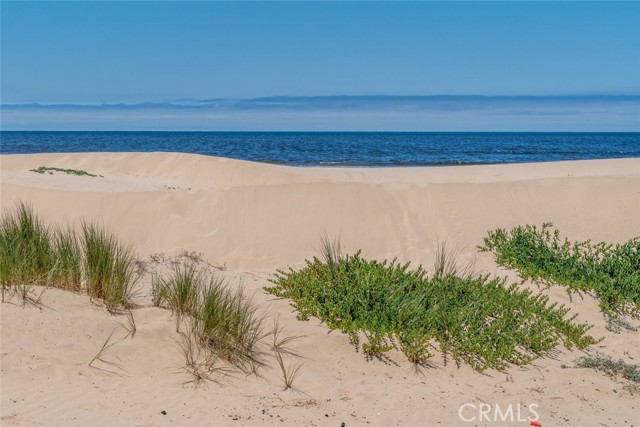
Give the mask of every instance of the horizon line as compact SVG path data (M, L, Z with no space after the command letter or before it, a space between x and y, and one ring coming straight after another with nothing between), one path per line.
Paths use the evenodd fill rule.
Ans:
M437 134L453 133L464 134L476 133L495 134L529 134L533 133L542 134L640 134L640 131L533 131L475 131L471 130L459 131L454 130L440 131L431 131L409 130L396 131L390 130L326 130L180 130L176 129L170 130L120 130L94 129L72 130L38 129L18 129L4 130L0 129L0 133L15 133L22 132L35 133L39 132L46 133L95 133L99 132L104 133L330 133L378 133L382 134L387 133L414 133Z
M188 97L162 100L130 101L79 102L71 101L55 101L51 102L43 101L8 102L0 101L0 107L7 108L79 108L158 107L199 107L218 102L238 103L253 102L269 102L302 100L306 101L339 100L402 101L432 101L455 100L462 101L466 100L485 101L527 101L546 100L569 101L591 100L614 101L640 101L640 94L592 94L570 95L494 95L460 94L414 95L379 94L367 94L365 95L277 95L243 98L200 98ZM188 103L201 104L194 105Z

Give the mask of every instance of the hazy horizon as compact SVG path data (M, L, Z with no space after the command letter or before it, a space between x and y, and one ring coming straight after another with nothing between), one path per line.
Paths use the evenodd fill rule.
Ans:
M363 96L282 96L245 99L179 99L159 102L84 104L43 104L39 103L1 104L3 130L151 130L292 131L541 131L623 131L627 132L640 130L640 95L544 96L482 96L466 95L408 96Z
M422 131L639 131L640 125L640 30L640 4L631 2L377 2L373 3L257 2L2 2L1 24L2 70L0 103L4 130L249 130Z

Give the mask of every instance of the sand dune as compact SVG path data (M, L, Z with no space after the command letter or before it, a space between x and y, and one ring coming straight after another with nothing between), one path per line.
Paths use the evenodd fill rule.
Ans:
M577 369L562 369L560 364L570 365L582 352L559 351L557 355L505 373L477 374L467 366L455 367L435 356L433 368L416 375L401 356L392 358L397 365L365 361L339 332L330 333L318 321L298 322L287 301L275 300L261 291L274 269L299 264L316 253L321 235L339 236L347 250L361 249L368 258L393 258L431 265L438 242L445 240L467 259L476 259L476 271L515 275L498 268L490 255L476 252L488 229L551 221L571 240L593 239L616 243L640 235L640 159L605 160L535 164L393 169L295 168L176 153L86 153L80 154L10 155L0 156L1 202L3 211L19 200L27 201L48 221L76 223L83 219L97 220L134 245L140 258L159 252L174 254L183 249L202 253L209 263L228 267L225 276L255 292L255 301L271 313L277 313L288 333L304 336L295 347L308 358L298 381L301 392L282 392L275 370L267 372L265 379L239 378L201 390L182 385L187 376L176 372L182 359L174 340L177 336L169 311L151 308L135 310L139 333L114 347L110 356L122 366L122 373L110 374L86 366L119 320L91 304L86 297L49 289L44 296L45 309L23 308L16 302L2 304L2 425L303 425L328 426L379 425L529 425L525 423L463 422L457 413L462 404L537 405L543 425L588 426L639 425L640 400L603 374ZM595 300L588 296L570 299L561 288L539 289L533 284L524 284L570 306L580 320L594 323L593 335L606 337L595 349L636 364L640 359L640 335L636 332L609 333ZM42 166L81 169L104 177L38 174L28 170Z
M209 260L233 268L265 269L297 263L314 254L321 234L339 235L348 249L362 248L367 256L379 258L397 256L404 260L429 263L437 239L449 239L452 245L472 252L488 229L519 224L552 221L570 237L618 241L640 234L640 222L636 221L640 206L639 185L640 159L490 166L381 169L294 168L183 154L156 153L140 154L118 153L15 156L2 156L2 201L5 206L19 199L29 200L45 218L58 221L75 221L83 218L100 220L135 244L141 253L174 251L185 248L204 252ZM42 165L86 170L105 178L78 177L63 174L41 175L28 170Z

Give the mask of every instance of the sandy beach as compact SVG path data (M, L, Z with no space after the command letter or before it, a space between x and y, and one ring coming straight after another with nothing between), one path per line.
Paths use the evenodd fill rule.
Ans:
M166 259L185 251L198 253L221 276L253 293L253 300L270 315L278 315L287 334L303 336L292 345L305 358L295 391L283 391L276 366L265 370L263 379L241 374L197 388L185 383L189 376L180 371L182 356L176 342L175 321L168 310L150 307L150 273L143 276L139 300L142 307L134 310L138 333L110 348L107 358L121 366L114 373L87 366L111 332L123 337L122 319L91 303L87 296L49 288L43 295L43 307L24 307L17 301L1 304L1 425L14 426L237 426L244 425L349 426L434 426L529 425L528 421L480 422L477 411L481 404L521 407L525 419L534 404L543 426L640 426L640 397L602 373L573 367L573 362L586 352L561 349L524 367L478 373L468 366L446 363L438 353L431 360L432 367L417 373L401 354L392 353L390 362L367 361L338 330L331 333L319 320L298 321L290 303L263 292L275 270L300 265L318 253L321 235L338 237L348 253L361 249L364 256L432 266L439 241L460 252L462 260L474 262L476 273L506 276L520 284L516 273L497 266L492 255L476 250L489 230L550 222L572 241L591 240L618 243L640 235L640 158L627 159L452 167L380 168L298 168L179 153L85 153L67 154L1 155L0 159L0 200L3 212L20 200L28 203L47 222L78 225L82 220L100 222L135 248L138 258L155 267L150 257ZM640 362L640 334L632 331L610 332L596 300L588 295L570 297L562 286L544 287L527 281L521 285L549 296L552 301L568 305L579 321L593 323L592 335L605 339L587 350L590 354L603 353L636 365ZM40 166L79 169L101 176L93 177L30 172Z

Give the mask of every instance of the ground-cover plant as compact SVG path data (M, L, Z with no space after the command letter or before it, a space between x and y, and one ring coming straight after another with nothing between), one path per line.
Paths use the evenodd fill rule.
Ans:
M107 309L111 310L132 308L133 289L138 277L132 252L115 237L102 228L95 225L84 224L80 237L72 228L54 228L47 225L37 216L29 205L18 203L15 208L4 213L0 222L0 283L4 297L6 290L15 291L26 297L31 286L53 287L73 291L81 291L86 284L86 290L91 297L102 299Z
M479 250L495 253L497 264L510 268L517 269L521 277L540 281L550 284L559 284L565 286L570 290L593 292L600 302L600 307L607 316L614 317L627 314L636 318L640 317L640 238L634 238L623 244L612 245L604 243L580 242L571 242L567 239L561 239L558 230L552 231L552 223L545 223L540 229L530 225L516 227L509 231L500 229L490 231Z
M53 175L53 172L60 172L65 173L71 175L83 176L98 177L98 176L102 177L102 175L93 174L83 170L69 169L60 168L54 167L48 167L42 166L36 169L31 169L30 171L42 174L48 173Z
M639 328L634 326L625 319L621 317L607 317L606 321L606 325L605 327L608 331L619 334L623 329L628 331L632 331L636 332Z
M302 321L312 315L324 321L332 329L338 329L348 334L355 344L359 345L362 335L366 340L361 347L368 355L379 356L393 348L400 349L413 363L424 363L431 355L429 347L436 342L444 355L467 363L480 372L487 368L504 369L510 364L522 365L545 354L561 343L568 348L574 347L583 348L597 341L586 333L591 326L574 322L575 316L567 318L568 308L549 303L546 296L533 294L528 290L519 290L517 285L507 286L504 279L475 276L468 272L460 276L458 268L446 259L449 253L441 249L435 275L429 276L421 266L413 270L395 260L382 262L363 259L359 251L352 255L342 255L337 246L325 240L322 257L306 261L306 267L299 269L279 270L272 281L276 286L265 288L268 292L280 297L290 298Z
M614 380L620 380L620 377L627 382L623 387L632 393L636 393L640 392L640 366L628 363L621 359L615 360L610 356L602 355L596 355L594 356L584 356L575 361L575 366L579 368L590 368L604 373Z

